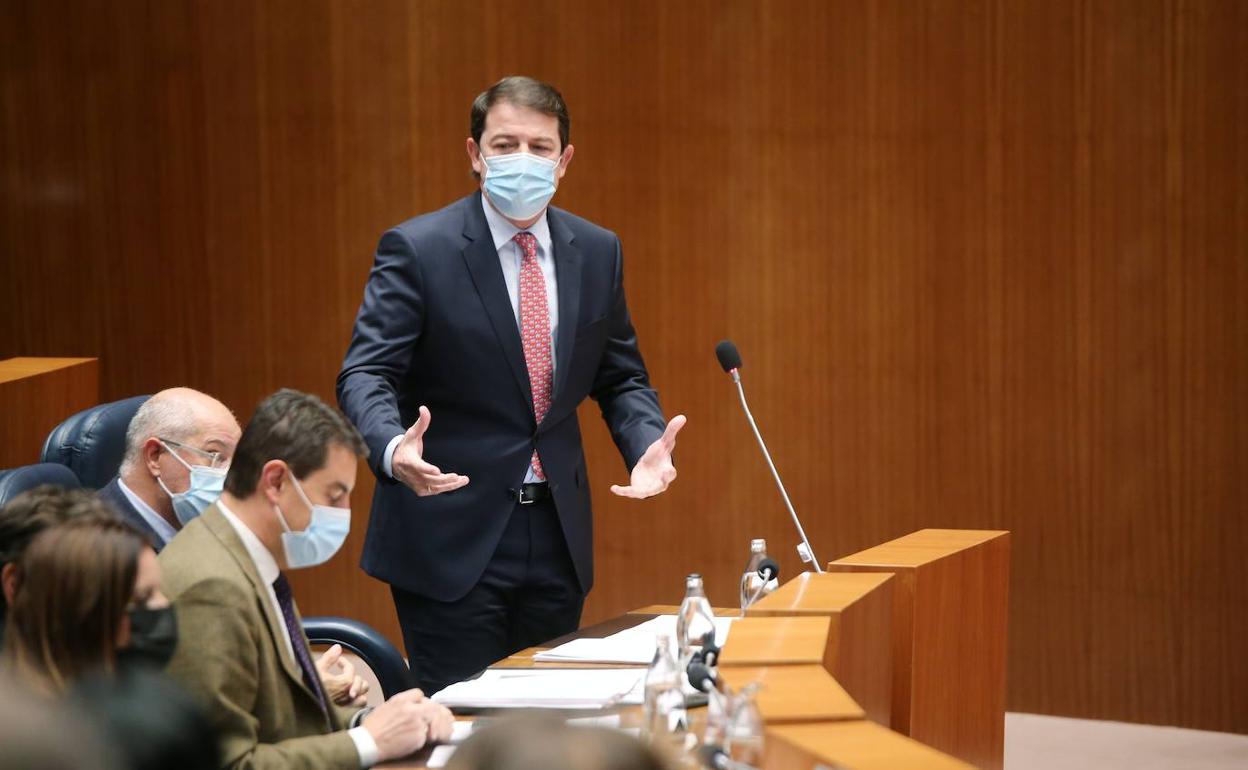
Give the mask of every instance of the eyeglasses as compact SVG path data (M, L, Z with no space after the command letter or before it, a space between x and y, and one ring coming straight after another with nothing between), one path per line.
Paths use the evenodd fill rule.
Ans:
M229 462L227 458L220 452L202 449L178 442L163 438L158 439L167 446L191 452L208 459L208 467L215 469L219 469L228 466Z

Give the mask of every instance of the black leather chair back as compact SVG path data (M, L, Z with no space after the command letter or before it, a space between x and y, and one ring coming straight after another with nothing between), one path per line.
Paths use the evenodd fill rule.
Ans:
M150 396L143 395L92 407L70 417L54 428L45 441L41 455L42 463L57 463L66 466L76 474L84 487L96 490L107 485L118 472L125 452L125 434L131 420L139 408Z
M25 491L44 484L51 484L69 488L81 488L80 481L72 470L63 465L54 463L40 463L0 471L0 508L4 507L12 499Z
M312 645L341 644L344 649L357 655L374 673L387 699L398 693L416 686L410 671L402 656L392 643L372 627L359 621L340 617L319 616L303 618L303 629Z

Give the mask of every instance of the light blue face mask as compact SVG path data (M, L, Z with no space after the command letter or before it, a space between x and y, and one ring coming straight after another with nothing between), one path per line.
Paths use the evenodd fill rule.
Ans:
M191 465L184 460L167 444L162 440L161 445L176 459L189 470L189 488L183 493L172 493L160 477L157 477L158 484L170 498L179 523L184 526L199 515L220 497L228 468L214 468L202 465Z
M290 569L316 566L328 561L343 545L350 529L350 509L311 504L292 472L290 477L296 491L303 501L311 509L311 517L306 530L295 532L290 529L279 507L274 506L283 530L281 537L287 565Z
M527 153L513 153L508 155L481 156L487 168L485 179L485 191L493 205L505 216L514 220L526 220L536 216L546 207L556 191L555 175L558 162Z

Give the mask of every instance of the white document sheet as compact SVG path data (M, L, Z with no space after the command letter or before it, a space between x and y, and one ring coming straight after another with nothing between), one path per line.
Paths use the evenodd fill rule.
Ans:
M430 756L427 763L427 768L440 768L445 766L458 746L451 744L444 744L435 747Z
M433 696L433 700L451 708L538 708L597 709L624 703L640 703L633 694L644 676L644 670L635 669L490 669L476 679L451 685Z

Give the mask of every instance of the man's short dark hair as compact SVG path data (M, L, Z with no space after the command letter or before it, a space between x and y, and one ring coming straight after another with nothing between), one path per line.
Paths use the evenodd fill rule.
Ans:
M558 90L549 84L526 76L509 76L502 79L476 97L471 106L470 129L472 137L479 147L484 130L488 111L497 103L504 102L531 109L557 118L561 152L569 144L570 130L570 120L566 103Z
M240 499L255 493L264 464L272 460L282 460L289 466L296 477L302 479L325 466L330 445L337 445L352 451L359 457L367 457L368 450L360 434L342 413L313 395L289 389L281 389L259 404L243 432L235 451L224 485L224 489Z

